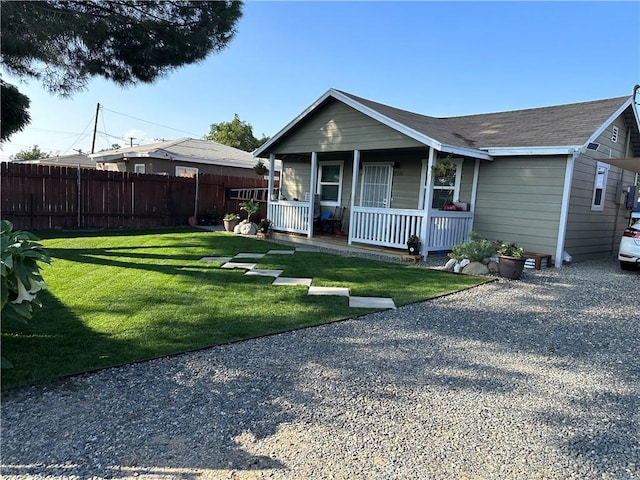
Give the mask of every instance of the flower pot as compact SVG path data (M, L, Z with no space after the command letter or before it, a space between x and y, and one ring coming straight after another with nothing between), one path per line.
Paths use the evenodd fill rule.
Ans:
M238 218L233 220L224 220L224 225L225 231L232 233L234 232L235 225L236 226L239 222Z
M526 260L526 257L521 257L499 256L498 269L500 276L511 279L519 279L523 271Z

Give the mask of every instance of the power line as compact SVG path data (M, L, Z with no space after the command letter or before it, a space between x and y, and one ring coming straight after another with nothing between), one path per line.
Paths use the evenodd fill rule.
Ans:
M187 134L188 135L197 138L201 137L203 135L194 134L194 133L181 130L171 127L146 120L126 114L105 108L102 104L101 109L120 115L140 121L164 128Z

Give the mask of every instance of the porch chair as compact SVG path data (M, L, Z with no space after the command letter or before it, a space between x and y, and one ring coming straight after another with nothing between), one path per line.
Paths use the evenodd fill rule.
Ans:
M331 226L331 232L336 234L336 231L343 231L342 225L346 208L347 207L336 207L333 215L330 220Z

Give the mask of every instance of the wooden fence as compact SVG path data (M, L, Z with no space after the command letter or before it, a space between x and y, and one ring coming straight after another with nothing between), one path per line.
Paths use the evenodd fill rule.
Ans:
M242 200L227 198L226 191L232 188L267 188L267 181L261 177L237 177L203 174L190 178L73 168L10 163L0 163L1 218L12 222L17 229L34 230L89 228L95 229L140 228L179 226L188 224L189 217L196 216L200 221L209 221L209 215L213 210L222 215L226 213L238 213Z

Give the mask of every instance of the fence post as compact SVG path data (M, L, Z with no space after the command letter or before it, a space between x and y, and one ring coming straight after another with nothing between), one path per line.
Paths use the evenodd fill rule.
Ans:
M78 164L77 171L77 227L81 229L81 171L80 164Z

